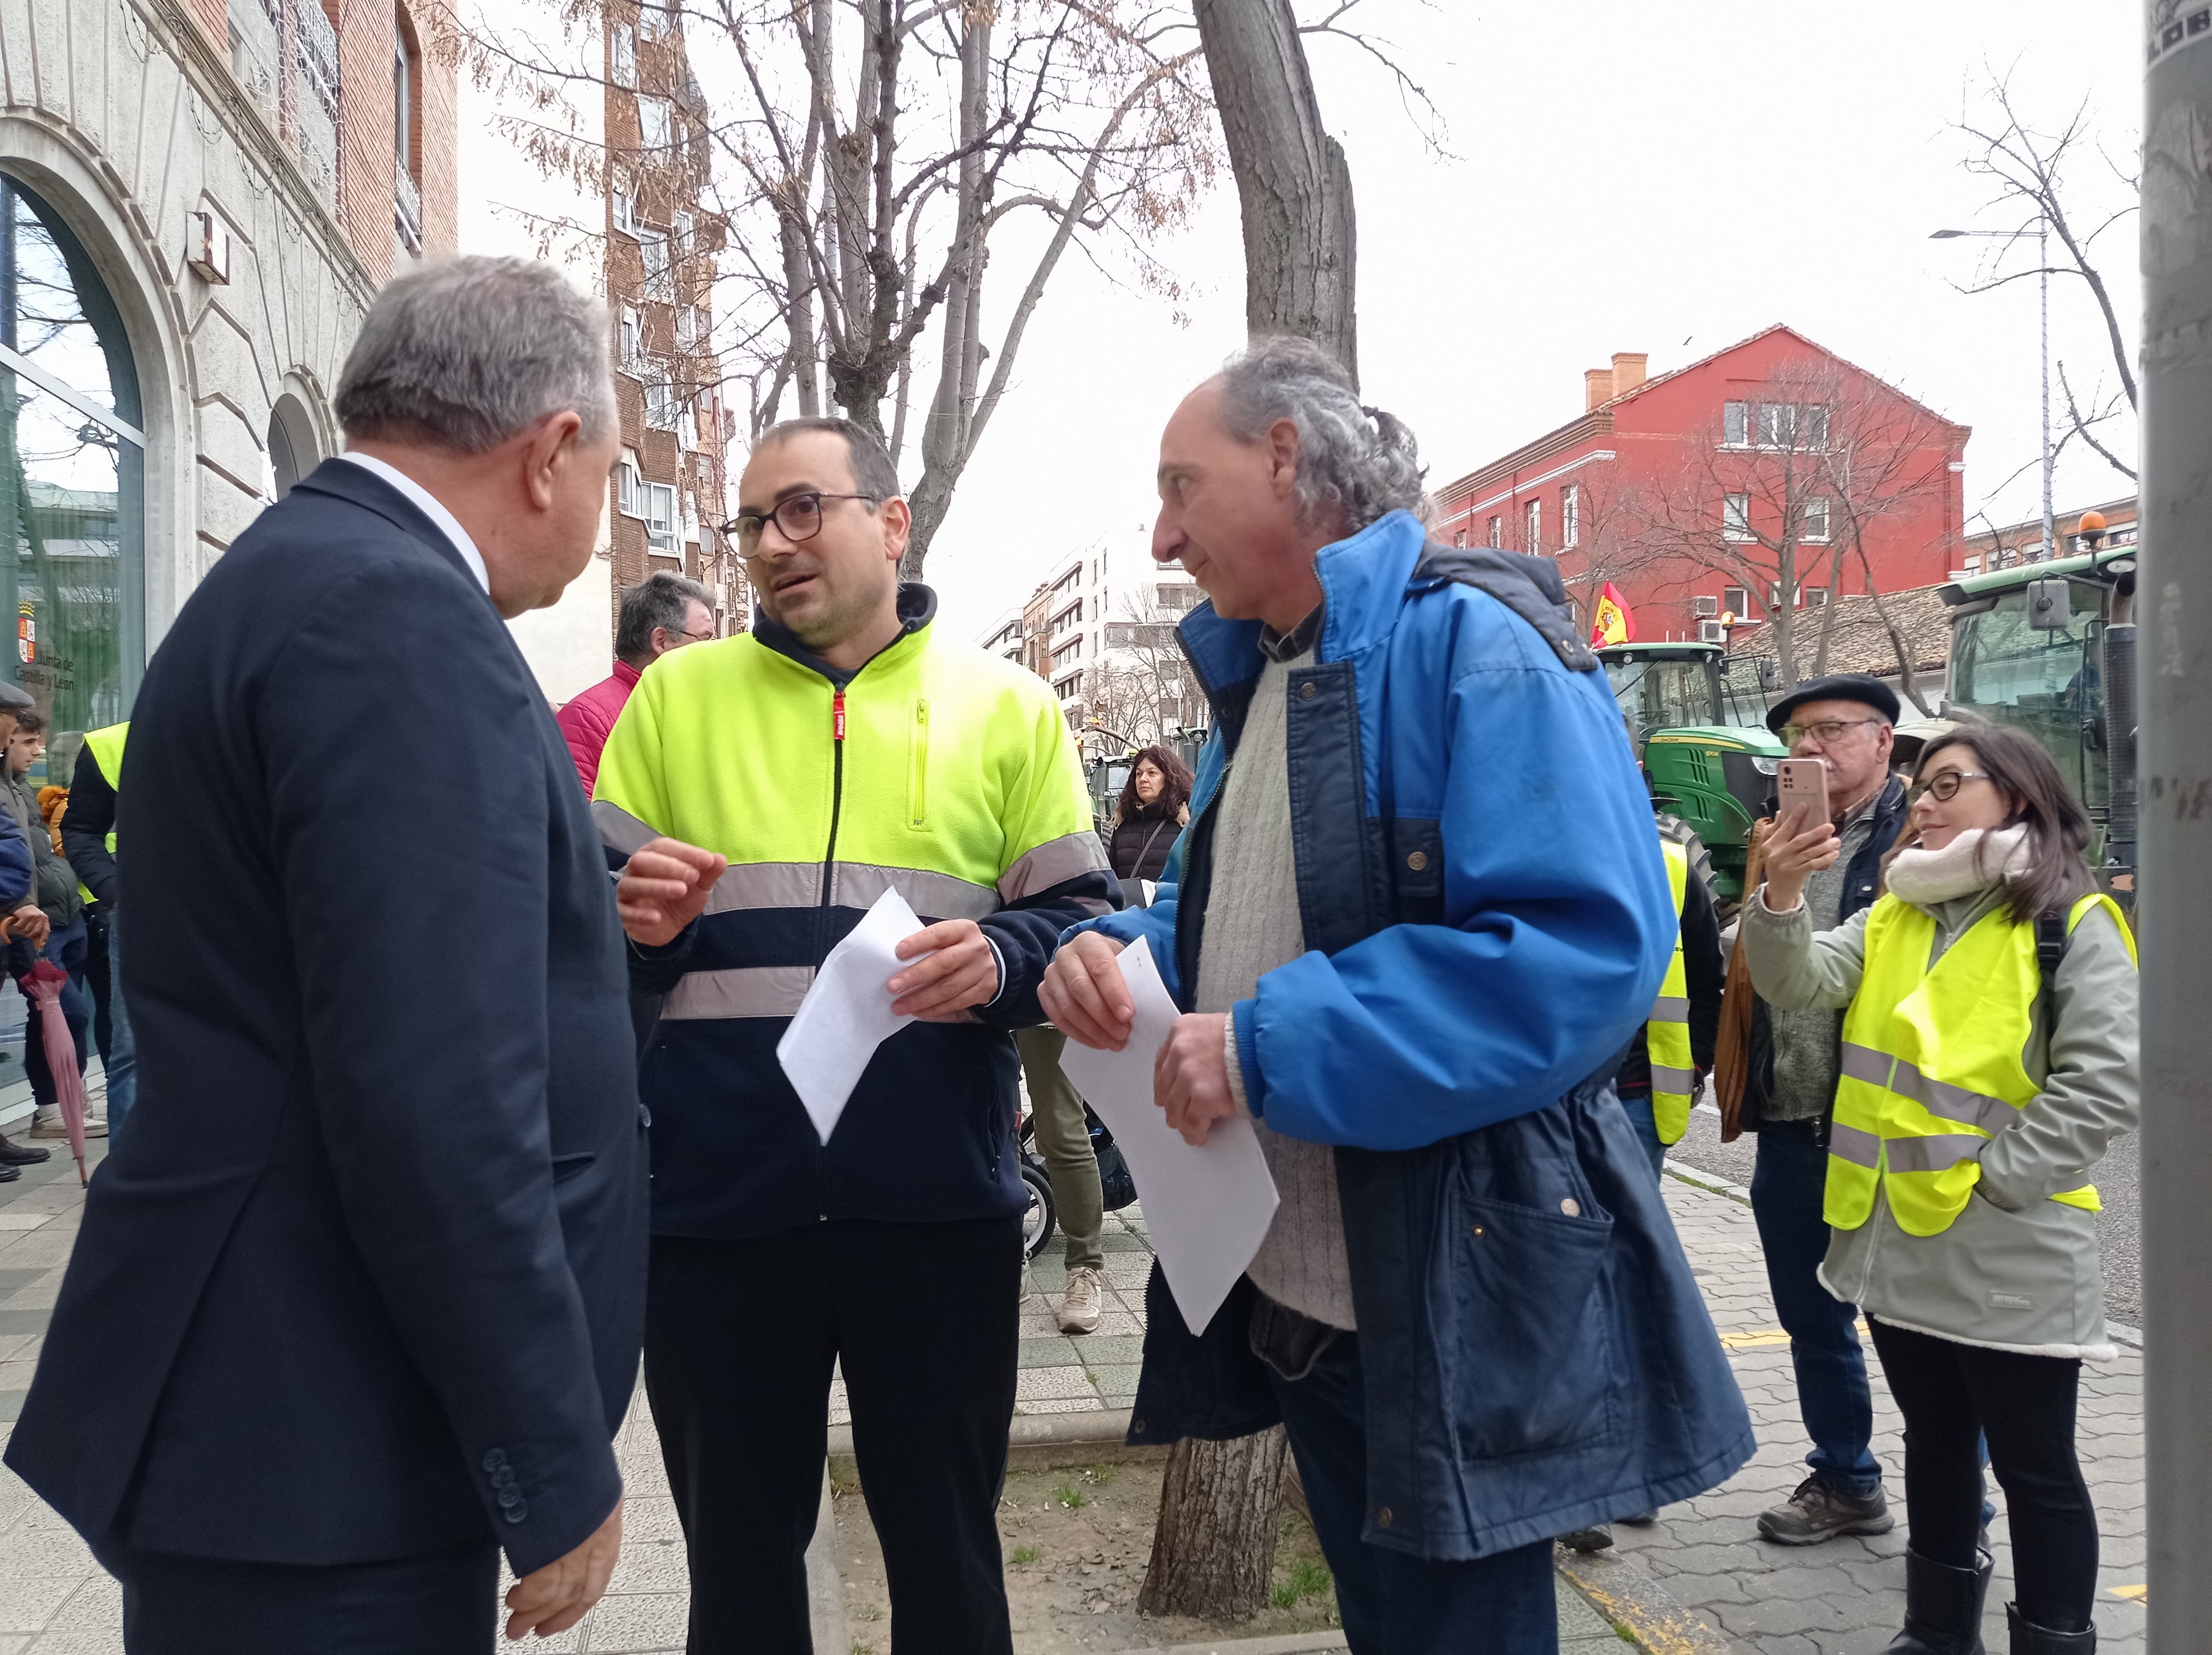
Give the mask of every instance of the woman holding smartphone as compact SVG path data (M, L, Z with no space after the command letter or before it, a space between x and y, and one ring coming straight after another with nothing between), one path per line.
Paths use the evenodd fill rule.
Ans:
M2018 1599L2006 1607L2012 1655L2084 1655L2094 1650L2098 1526L2074 1446L2080 1364L2115 1354L2106 1332L2091 1168L2138 1119L2137 989L2133 939L2117 908L2098 891L2084 860L2090 825L2045 751L2020 731L1978 725L1932 740L1917 765L1908 833L1888 861L1886 895L1840 928L1814 934L1801 899L1806 876L1833 861L1837 841L1826 821L1768 847L1763 892L1743 910L1747 958L1757 991L1779 1007L1846 1008L1825 1197L1832 1241L1820 1275L1831 1293L1863 1307L1887 1380L1905 1420L1905 1488L1910 1529L1905 1622L1890 1655L1981 1655L1982 1606L1992 1565L1978 1543L1982 1493L1977 1440L1985 1433L1992 1469L2006 1494Z

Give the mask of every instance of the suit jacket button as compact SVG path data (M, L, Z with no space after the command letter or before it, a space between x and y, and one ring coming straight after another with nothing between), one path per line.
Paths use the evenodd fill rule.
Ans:
M495 1447L487 1452L482 1462L483 1469L488 1472L495 1472L508 1463L503 1450Z
M490 1480L495 1488L506 1488L513 1486L517 1480L511 1465L503 1465L493 1473Z
M524 1498L517 1488L510 1485L501 1487L498 1489L496 1496L497 1503L503 1508L510 1510L523 1506Z
M527 1518L527 1506L519 1500L515 1505L504 1510L502 1514L506 1521L512 1524L519 1524Z

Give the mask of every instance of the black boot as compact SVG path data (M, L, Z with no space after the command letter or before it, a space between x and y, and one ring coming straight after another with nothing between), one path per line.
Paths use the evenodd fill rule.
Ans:
M2016 1604L2006 1605L2011 1655L2094 1655L2098 1638L2094 1625L2080 1632L2056 1632L2037 1626L2022 1616Z
M1882 1655L1987 1655L1980 1631L1983 1606L1994 1561L1985 1554L1978 1555L1977 1568L1968 1570L1940 1564L1907 1550L1907 1609L1904 1628L1886 1648Z

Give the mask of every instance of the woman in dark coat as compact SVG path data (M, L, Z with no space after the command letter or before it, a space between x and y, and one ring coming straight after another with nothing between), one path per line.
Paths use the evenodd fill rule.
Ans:
M1114 873L1121 879L1158 882L1188 815L1188 806L1193 782L1192 774L1171 749L1157 744L1142 749L1133 761L1130 777L1121 793L1108 852Z

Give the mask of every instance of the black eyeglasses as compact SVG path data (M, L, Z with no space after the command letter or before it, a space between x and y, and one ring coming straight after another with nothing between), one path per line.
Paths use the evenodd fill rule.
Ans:
M1987 773L1946 770L1926 781L1914 783L1908 790L1908 803L1916 803L1923 795L1931 795L1940 802L1948 802L1956 795L1964 782L1972 779L1995 780Z
M741 552L749 555L757 547L766 524L773 520L786 539L794 544L811 539L820 532L823 519L822 502L827 500L862 500L878 504L882 497L865 493L808 492L790 496L766 512L742 512L722 526L721 532L733 538Z

